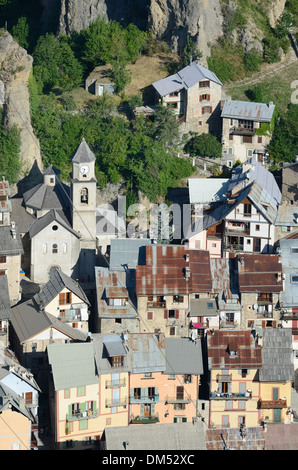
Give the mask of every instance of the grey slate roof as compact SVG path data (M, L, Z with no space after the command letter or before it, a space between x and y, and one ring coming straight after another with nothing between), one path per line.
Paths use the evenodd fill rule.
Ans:
M201 65L197 64L196 62L192 62L191 64L185 67L178 72L165 78L155 82L152 85L159 94L160 96L164 96L172 92L177 91L183 89L187 89L191 87L195 84L202 80L210 80L222 86L221 82L215 74L206 68Z
M11 324L18 338L20 343L22 343L41 332L52 327L60 331L72 339L80 341L87 341L87 335L77 329L71 327L65 323L61 322L54 316L43 311L39 311L34 301L31 299L28 301L18 304L11 309Z
M95 161L95 157L93 153L86 142L84 138L83 138L76 150L71 157L72 162L77 163L86 163L90 162Z
M21 198L15 197L11 199L12 211L11 216L11 220L16 221L17 223L18 229L21 234L25 234L29 229L33 223L36 219L36 217L28 212L25 207L24 203L23 198Z
M222 178L188 178L189 200L190 204L199 203L203 204L205 203L207 204L212 202L223 201L226 193L228 189L229 180Z
M200 340L193 341L189 338L165 338L166 374L195 374L200 375L204 373L203 366L201 342Z
M10 318L10 300L8 286L7 275L4 275L0 276L0 320L6 320Z
M13 256L20 255L24 253L22 242L18 231L16 228L16 234L15 238L13 238L11 228L11 226L0 226L0 255L7 256Z
M4 384L0 383L0 412L11 408L11 407L21 413L29 419L33 421L33 415L25 404L23 399L15 392L11 388Z
M298 307L298 285L291 282L291 277L293 274L298 275L298 254L293 248L298 249L298 239L281 239L279 243L280 243L280 252L282 263L282 269L285 274L284 286L284 290L280 294L279 300L283 308L290 307Z
M51 223L55 221L78 238L80 238L80 234L79 234L74 230L72 228L61 216L57 211L53 209L48 212L43 216L35 220L31 226L28 232L31 239L45 228Z
M123 372L129 370L129 364L128 362L127 351L123 349L123 343L122 336L118 334L103 335L103 334L96 333L91 335L91 339L94 346L96 364L97 368L99 374L111 373L116 370L113 369L109 359L108 353L106 348L105 343L110 347L110 351L116 351L116 349L122 353L126 353L124 357L124 362L122 367L117 367L117 372ZM112 350L112 343L114 337L114 347Z
M106 451L115 450L125 451L124 443L128 442L126 450L130 451L139 450L151 450L155 451L158 450L162 451L171 450L177 452L191 450L206 450L205 441L205 435L204 425L201 421L195 424L190 423L152 424L133 426L107 427L104 431L106 446Z
M70 191L68 186L62 183L56 179L56 185L48 185L43 182L35 186L29 190L25 192L23 196L24 202L27 207L33 208L37 210L47 210L49 209L64 210L70 206ZM57 176L58 171L51 166L45 170L44 175L52 174Z
M228 189L230 191L234 188L240 184L246 185L248 180L250 182L257 181L280 205L282 198L281 192L275 179L273 174L268 170L261 164L257 162L254 158L249 158L245 162L233 169L231 179L230 177Z
M111 270L118 269L125 270L126 268L130 269L134 269L138 265L145 265L146 259L146 255L145 246L151 244L151 241L148 239L132 239L127 238L123 239L117 239L111 240L110 255L109 265Z
M223 107L221 115L222 118L242 119L259 121L264 122L270 122L272 118L275 107L273 103L270 107L270 104L242 101L230 100L226 100Z
M259 380L262 382L279 382L294 381L294 367L292 359L292 332L290 328L263 328L263 335L262 358L262 366L259 371Z
M99 379L95 361L94 345L91 341L86 343L53 344L47 346L48 359L52 369L54 387L55 391L77 387L90 385L99 383Z
M86 295L80 285L73 279L68 276L60 270L55 268L50 271L49 280L43 287L40 292L34 295L33 299L39 306L41 302L44 308L65 288L66 288L80 298L84 302L88 305L91 305Z
M130 367L131 373L140 373L166 371L165 346L164 335L157 335L150 333L129 333L127 342L129 353Z

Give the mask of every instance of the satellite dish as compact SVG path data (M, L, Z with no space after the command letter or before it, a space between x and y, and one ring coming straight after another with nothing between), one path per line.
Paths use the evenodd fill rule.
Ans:
M195 341L197 337L197 333L196 332L192 332L191 337L192 341Z
M124 334L124 341L127 341L128 339L128 334Z

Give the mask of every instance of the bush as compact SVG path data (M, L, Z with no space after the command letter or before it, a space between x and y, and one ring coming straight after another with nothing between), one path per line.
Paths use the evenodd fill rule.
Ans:
M193 157L197 156L210 157L212 158L221 157L222 153L222 148L221 144L216 137L208 133L198 135L194 137L185 145L184 149L189 155Z
M258 71L262 62L262 55L259 51L254 48L253 48L244 55L244 63L246 70L251 71Z

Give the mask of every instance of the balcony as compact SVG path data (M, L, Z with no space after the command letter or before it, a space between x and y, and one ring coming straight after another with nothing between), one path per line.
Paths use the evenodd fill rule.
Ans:
M132 416L130 422L132 424L148 424L157 423L159 422L159 418L158 414L154 414L156 415L142 416Z
M191 398L177 397L169 397L167 396L165 400L165 403L170 404L187 404L192 402Z
M287 401L286 399L270 400L262 400L260 399L258 403L259 410L260 409L278 409L287 408Z
M116 379L118 380L114 380L106 381L106 388L114 388L125 387L126 385L126 380L124 379Z
M140 403L138 404L153 403L157 403L159 400L159 394L157 393L153 395L143 396L144 397L138 396L131 396L130 399L130 403L135 404Z
M166 302L164 301L160 302L156 301L150 301L148 302L147 303L147 308L165 308L166 306Z
M239 244L235 243L236 244L226 243L225 248L225 249L230 251L233 252L239 251L243 252L244 250L244 246L243 244Z
M99 415L99 410L97 409L95 410L91 410L84 412L79 412L71 414L67 414L66 416L66 420L69 422L78 421L82 420L89 419L97 418Z
M106 400L106 404L105 405L106 408L120 407L126 407L128 403L127 401L127 397L123 398L120 398L112 400Z
M225 382L231 382L232 380L232 374L225 375L221 374L217 374L216 379L216 381L220 383Z
M209 398L213 400L248 400L252 398L252 392L250 391L245 392L247 393L217 393L215 392L211 393Z
M242 126L238 127L234 126L235 127L231 127L229 131L229 134L234 135L244 135L251 136L255 135L255 129L251 128L243 127Z

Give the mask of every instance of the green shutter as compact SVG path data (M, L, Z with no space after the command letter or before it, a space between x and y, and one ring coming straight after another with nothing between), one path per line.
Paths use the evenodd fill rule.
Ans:
M174 423L177 423L177 417L174 417Z
M82 413L86 412L86 402L82 402L84 403L80 403L79 407L81 412Z
M72 415L72 405L69 405L68 408L68 414L70 418Z

